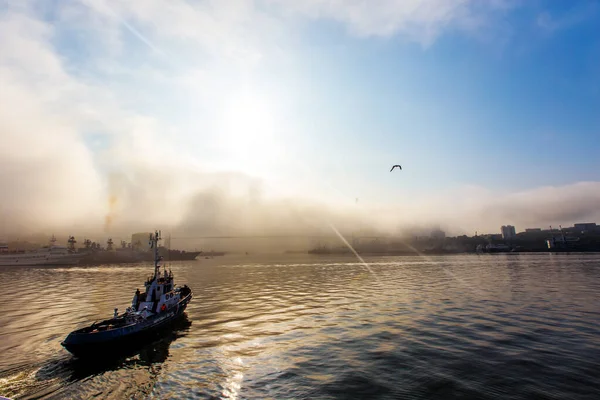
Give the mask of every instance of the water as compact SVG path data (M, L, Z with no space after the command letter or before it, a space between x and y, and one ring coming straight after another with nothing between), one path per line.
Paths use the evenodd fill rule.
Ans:
M350 257L331 259L314 256L224 257L185 263L171 263L178 284L188 283L196 294L187 311L188 317L173 333L133 354L110 362L88 363L74 360L59 344L73 328L112 315L114 306L125 308L152 268L146 265L47 268L2 267L2 311L0 315L0 395L16 398L124 398L331 399L340 398L441 399L464 398L493 399L596 399L600 397L600 307L600 255L538 255L523 255L373 258L368 260L375 276Z

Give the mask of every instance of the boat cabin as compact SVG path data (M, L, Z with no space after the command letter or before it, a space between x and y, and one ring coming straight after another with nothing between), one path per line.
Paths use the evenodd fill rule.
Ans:
M150 277L145 283L145 290L142 294L136 291L132 301L132 309L136 312L142 312L144 317L150 314L165 311L177 305L180 295L175 292L175 286L172 272L165 269L163 274L158 273L160 266L154 277Z

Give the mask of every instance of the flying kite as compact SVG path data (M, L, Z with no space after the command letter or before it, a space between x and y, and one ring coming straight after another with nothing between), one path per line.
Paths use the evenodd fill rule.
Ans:
M394 165L390 170L391 173L394 169L394 168L398 167L401 171L402 169L403 168L399 165Z

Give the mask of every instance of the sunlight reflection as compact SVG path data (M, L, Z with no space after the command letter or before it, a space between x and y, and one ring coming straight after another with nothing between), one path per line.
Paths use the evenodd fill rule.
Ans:
M244 375L241 371L232 371L231 375L227 377L223 385L223 389L221 394L223 399L236 399L239 397L239 393L241 389L241 385ZM233 368L236 369L241 369L243 366L243 362L240 357L236 357L232 360Z

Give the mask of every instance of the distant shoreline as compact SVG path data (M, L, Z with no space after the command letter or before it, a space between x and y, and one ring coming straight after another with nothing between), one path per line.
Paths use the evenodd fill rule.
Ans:
M400 257L409 256L420 256L427 255L425 256L456 255L514 255L537 254L600 254L600 250L575 250L543 251L526 251L504 252L484 252L480 253L474 252L429 252L425 251L421 252L356 252L360 256L372 257L381 256L396 256ZM321 257L328 256L348 256L355 257L355 254L351 252L330 252L328 253L308 253L308 255Z

